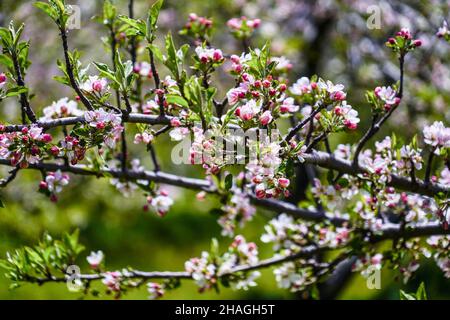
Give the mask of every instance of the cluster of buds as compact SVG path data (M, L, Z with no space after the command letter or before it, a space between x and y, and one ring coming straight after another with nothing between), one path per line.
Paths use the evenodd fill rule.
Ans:
M348 102L344 101L338 105L334 107L333 112L336 117L337 117L337 121L336 121L338 125L342 125L348 129L353 130L357 129L358 124L360 121L358 113L355 109L353 109L351 105L347 104L347 103Z
M144 211L148 211L151 206L160 217L164 217L167 214L174 202L172 198L170 198L168 192L162 189L161 189L153 196L148 196L147 199L147 204L143 206Z
M256 244L252 242L247 242L243 236L237 235L225 254L219 255L217 241L213 240L211 252L203 251L200 258L192 258L185 263L185 270L190 273L193 279L199 287L200 293L217 286L217 281L219 276L225 276L235 268L241 265L254 265L258 263L258 250ZM256 286L255 279L261 275L257 270L252 272L246 272L238 274L234 274L226 279L232 289L242 289L247 290L249 287Z
M256 197L260 199L269 198L278 198L282 196L289 197L290 193L288 189L291 181L279 170L282 165L282 159L280 158L281 148L278 141L271 142L266 139L258 143L250 144L250 152L257 152L259 158L250 160L246 167L247 172L246 179L248 182L249 187L253 187Z
M60 141L59 146L52 146L50 150L53 156L58 157L56 156L67 158L69 162L73 165L77 164L79 161L83 160L86 152L86 149L80 142L76 137L68 135L70 136L65 136L64 140Z
M43 129L37 125L34 124L29 127L24 127L20 132L0 133L0 158L9 159L13 167L18 165L22 168L26 168L30 164L36 164L43 158L50 148L49 144L52 140L52 136L47 133L43 133ZM0 130L4 130L4 126L0 126Z
M224 60L223 52L219 49L211 48L206 48L202 46L198 46L197 48L196 46L195 52L199 61L202 65L209 65L209 66L213 65L213 66L221 64Z
M350 130L355 130L360 122L358 112L349 105L346 100L347 96L344 85L340 84L335 84L330 81L325 81L322 79L302 77L295 82L290 89L291 93L299 97L302 102L308 105L302 109L302 113L305 117L311 115L313 104L317 109L321 106L333 106L328 111L323 108L322 112L316 114L314 121L323 126L328 132L337 131L346 128Z
M226 205L222 206L222 211L225 213L219 218L218 222L222 229L222 236L233 236L237 225L243 227L246 222L252 219L256 211L255 207L251 205L250 200L246 194L236 191Z
M138 144L142 143L147 145L151 143L152 142L154 138L153 134L147 131L145 131L141 133L137 133L134 138L134 144Z
M45 194L49 197L52 202L56 202L58 200L56 194L61 192L64 186L65 186L69 183L70 179L69 175L65 174L59 170L55 172L49 172L46 176L44 180L40 182L39 187L39 191Z
M121 115L112 112L108 112L101 108L91 111L87 111L84 115L85 120L91 128L95 128L95 130L91 130L90 133L93 137L92 138L93 141L97 141L99 137L108 147L113 148L115 147L117 141L119 141L123 128L121 124Z
M269 124L280 115L288 113L293 113L298 111L298 107L292 98L285 98L285 92L287 88L285 84L273 79L271 75L267 76L265 79L257 80L250 74L243 71L240 75L240 83L238 87L230 89L227 93L227 98L230 105L242 104L235 108L235 116L242 121L246 122L246 126L250 126L261 125L265 126ZM235 70L243 70L240 60L237 56L232 56L231 59L235 66L241 66Z
M403 28L393 37L389 38L385 45L390 48L395 52L399 52L402 57L408 52L412 51L416 48L422 46L422 41L419 39L413 39L409 29Z
M217 279L216 272L217 268L213 260L214 260L212 256L207 252L203 251L200 258L196 257L189 260L185 262L185 270L190 273L193 279L196 283L199 288L200 293L206 290L214 287L217 283Z
M151 68L151 66L148 62L142 61L144 62L136 62L132 70L142 78L145 79L151 79L153 75Z
M255 19L251 20L244 16L243 16L239 18L233 18L227 21L227 25L229 28L234 37L238 39L245 39L250 37L256 29L260 26L261 22L261 20L259 19Z
M180 32L181 35L185 35L189 36L193 38L200 43L207 39L210 35L212 29L213 21L205 17L198 16L196 13L190 13L188 19L188 21Z
M219 173L221 167L225 164L221 150L222 146L218 140L214 139L213 131L208 131L206 135L203 132L203 130L195 126L193 129L194 136L194 140L191 145L190 150L190 161L192 165L199 164L206 170L206 174L210 174L214 175Z
M104 277L102 281L102 282L108 289L110 291L118 293L120 292L121 288L122 275L119 271L115 271L111 272L109 271L104 274Z
M147 284L147 290L149 294L149 299L153 300L158 299L163 297L165 293L164 286L158 283L150 282L148 283Z

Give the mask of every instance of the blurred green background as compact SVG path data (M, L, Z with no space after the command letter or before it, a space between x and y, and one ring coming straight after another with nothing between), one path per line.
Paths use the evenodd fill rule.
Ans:
M199 255L202 250L208 249L211 237L218 237L222 248L227 247L231 239L219 237L220 229L216 222L217 218L208 212L218 202L212 197L203 202L195 201L195 192L169 187L169 193L177 200L169 213L164 219L142 209L146 199L138 192L126 199L105 179L72 176L71 184L63 191L56 205L37 192L40 172L21 171L17 179L5 190L0 190L6 208L0 210L0 256L4 257L6 252L24 245L33 245L46 230L55 237L76 228L80 229L80 240L87 248L78 263L86 270L87 264L84 258L92 250L103 250L106 256L106 263L109 270L114 270L129 266L144 270L182 270L187 259ZM33 8L32 1L2 0L0 4L0 23L6 25L13 17L16 22L26 22L25 38L31 39L31 58L33 62L26 81L36 95L32 103L36 110L41 110L53 101L66 95L73 98L73 92L51 80L58 72L55 61L61 57L61 45L58 41L56 29L48 18ZM171 30L175 34L184 23L188 14L193 12L214 18L218 26L217 37L213 43L229 52L242 49L226 34L224 24L227 19L255 9L244 7L259 5L253 1L174 1L166 1L161 18L161 33ZM450 298L449 282L432 262L423 266L415 277L405 286L397 280L392 272L382 269L382 290L370 290L366 288L365 281L359 274L355 274L339 298L348 299L399 299L399 287L407 291L414 291L422 280L425 284L430 298ZM289 299L298 297L277 287L271 270L264 270L262 277L258 280L259 286L248 291L235 292L224 288L220 293L210 292L199 294L194 284L184 280L181 288L168 293L166 299L238 299L242 298ZM101 1L66 1L82 7L82 29L70 32L70 47L83 51L82 61L100 61L109 63L98 38L105 35L103 28L89 19L100 11ZM311 72L311 65L304 62L305 56L312 55L311 62L319 54L307 34L295 33L295 23L290 33L279 33L285 38L283 44L276 36L272 43L275 51L285 52L294 63L293 80ZM42 286L26 285L14 290L8 290L9 281L0 273L0 299L78 299L80 294L68 292L65 286L60 284L49 284ZM364 70L374 62L368 61L361 64L361 70L338 69L334 70L318 64L313 71L334 81L342 79L349 85L355 84L351 94L358 104L362 98L361 89L370 88L373 78L361 83L354 79L355 73L365 75ZM242 232L249 241L256 241L260 246L260 258L271 257L272 249L258 241L264 225L275 214L258 209L258 213ZM170 162L171 143L165 136L155 146L164 171L190 176L201 176L200 171L189 166L175 166ZM5 121L17 122L19 109L16 101L10 100L0 103L0 113ZM336 36L329 50L343 61L352 39ZM151 168L150 158L144 155L144 149L131 146L131 156L139 156L147 167ZM126 295L123 299L145 299L148 294L143 287ZM144 13L153 1L136 0L136 13ZM348 12L348 1L334 1L344 12ZM115 1L125 15L127 1ZM257 34L254 44L263 44L263 37ZM409 137L415 128L407 127L403 133ZM332 142L333 146L342 140L342 136L334 136ZM374 31L375 36L383 38L388 32ZM280 6L280 1L266 1L274 7ZM278 21L271 21L275 26L284 20L280 16ZM276 30L289 27L290 20ZM0 168L2 175L6 175L6 168ZM231 83L229 77L221 83ZM362 118L368 118L368 114L363 114ZM264 13L270 17L270 12Z

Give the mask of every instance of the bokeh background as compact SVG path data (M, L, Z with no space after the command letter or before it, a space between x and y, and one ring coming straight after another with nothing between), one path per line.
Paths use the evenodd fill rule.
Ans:
M404 105L391 120L384 133L389 135L393 127L401 138L410 139L425 124L437 119L449 122L450 79L449 58L450 46L435 37L436 30L448 16L449 7L446 1L354 1L324 0L315 1L273 0L220 0L214 1L192 0L186 1L166 0L160 18L160 34L172 31L178 44L188 41L176 35L191 12L213 18L215 26L213 45L229 53L241 53L242 47L227 33L226 20L243 14L251 18L261 18L263 23L251 43L257 48L270 38L273 55L285 55L294 64L289 80L315 74L347 86L349 102L360 112L363 121L360 128L366 128L370 113L364 101L364 90L391 83L398 78L398 68L394 56L384 46L384 41L400 27L409 27L424 43L423 48L408 57ZM138 192L125 199L107 180L84 177L72 177L70 186L61 194L59 202L55 205L37 191L41 173L20 171L18 178L5 190L0 190L1 197L6 207L0 210L0 256L4 257L6 252L20 246L34 244L45 230L56 236L79 227L82 241L87 248L79 262L81 266L88 268L84 258L92 249L105 251L108 269L113 270L129 266L145 270L182 270L185 261L208 248L211 237L218 237L224 249L231 239L221 237L215 216L209 212L217 203L213 197L203 202L195 201L195 192L174 188L168 189L176 201L169 214L163 219L141 209L146 199ZM24 38L31 41L30 57L33 63L27 75L26 82L35 95L32 101L33 108L39 113L53 101L65 96L72 98L74 93L51 79L59 73L55 61L63 57L57 31L51 20L32 6L33 1L0 0L0 25L5 26L12 20L26 23ZM430 298L450 298L450 284L434 264L430 263L423 266L415 277L404 286L392 271L382 269L382 290L368 290L362 277L356 273L337 297L343 299L399 299L399 288L413 292L423 280ZM81 6L81 29L70 32L70 46L83 52L82 62L98 61L109 63L109 57L99 38L107 32L90 18L101 12L102 1L74 0L66 2ZM259 286L248 291L235 292L224 288L219 294L212 292L199 294L193 282L184 281L182 287L166 295L171 299L237 299L244 298L287 299L300 297L277 288L271 270L265 270L259 281ZM29 285L8 291L9 281L0 273L0 299L77 299L81 295L69 292L62 284L48 284L41 287ZM260 244L260 258L271 257L271 248L260 243L259 238L265 224L275 213L258 209L258 213L242 232L247 238ZM170 159L172 143L165 137L155 146L164 171L200 177L200 170L191 166L175 166ZM13 98L0 103L1 121L17 122L19 118L18 104ZM375 4L380 10L380 29L369 29L366 24L368 16L367 9ZM361 132L354 135L334 135L331 140L332 145L356 140ZM143 16L153 1L135 0L137 17ZM232 79L220 73L217 82L222 94L232 85ZM141 148L131 147L132 156L139 156L147 167L151 169L151 161ZM148 292L144 288L127 294L123 299L145 299ZM127 15L127 0L115 0L116 5ZM6 174L6 168L0 168L2 176ZM162 35L156 42L162 44Z

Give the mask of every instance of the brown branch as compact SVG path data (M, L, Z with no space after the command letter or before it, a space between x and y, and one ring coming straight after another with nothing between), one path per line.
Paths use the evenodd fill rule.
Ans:
M67 31L64 27L60 27L60 33L63 45L64 56L65 60L66 67L66 71L69 78L69 81L72 87L75 91L83 104L88 110L92 110L94 109L91 103L90 102L82 92L75 78L73 71L73 66L70 60L69 53L67 37Z

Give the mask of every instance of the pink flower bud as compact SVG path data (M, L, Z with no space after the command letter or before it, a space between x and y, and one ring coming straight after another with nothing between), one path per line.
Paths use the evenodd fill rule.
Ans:
M23 127L25 128L22 128L21 132L24 134L27 134L29 130L28 127Z
M47 134L43 134L41 140L46 143L48 143L52 141L52 136L50 134L46 133Z
M101 81L99 80L95 81L94 81L92 85L92 89L95 91L100 92L103 90L103 85Z
M416 47L420 47L422 45L422 41L419 39L413 41L413 45Z
M189 20L191 21L195 21L199 18L198 17L196 13L190 13L189 16Z
M397 42L396 41L395 39L391 37L391 38L388 39L388 43L392 45L393 45Z
M40 181L39 188L42 190L46 190L48 187L47 183L44 181Z
M181 121L177 118L175 117L171 119L170 123L172 127L179 127L181 125Z
M206 192L202 191L196 194L196 199L199 201L204 201L206 197Z
M51 194L50 196L50 200L55 203L56 201L57 203L58 199L56 195L55 194Z
M278 183L281 188L287 188L290 184L290 180L286 178L280 178L279 180L278 178Z
M52 146L50 150L51 154L54 156L58 156L60 151L58 147L56 146Z
M344 124L347 128L351 130L355 130L357 128L357 124L352 122L348 120L346 120L345 119Z
M223 55L221 50L216 50L218 49L214 50L213 55L213 60L216 61L221 61L223 59Z
M345 100L346 96L346 94L345 93L341 91L336 91L338 92L334 92L333 96L332 94L332 99L337 101L341 101Z
M0 84L2 84L6 82L7 78L5 74L4 73L0 73Z
M270 111L265 111L260 117L259 119L261 124L264 125L266 125L271 122L273 118Z
M253 97L258 98L260 95L261 94L257 91L252 91L251 93Z
M266 193L265 192L264 190L257 190L256 189L255 194L258 199L262 199L265 198Z
M262 84L265 88L269 88L271 84L271 82L270 81L266 79L266 80L263 81Z
M231 61L236 64L240 64L240 60L239 56L235 55L232 55L230 58Z
M280 92L282 92L286 91L287 87L286 84L280 84L279 88L278 88Z

